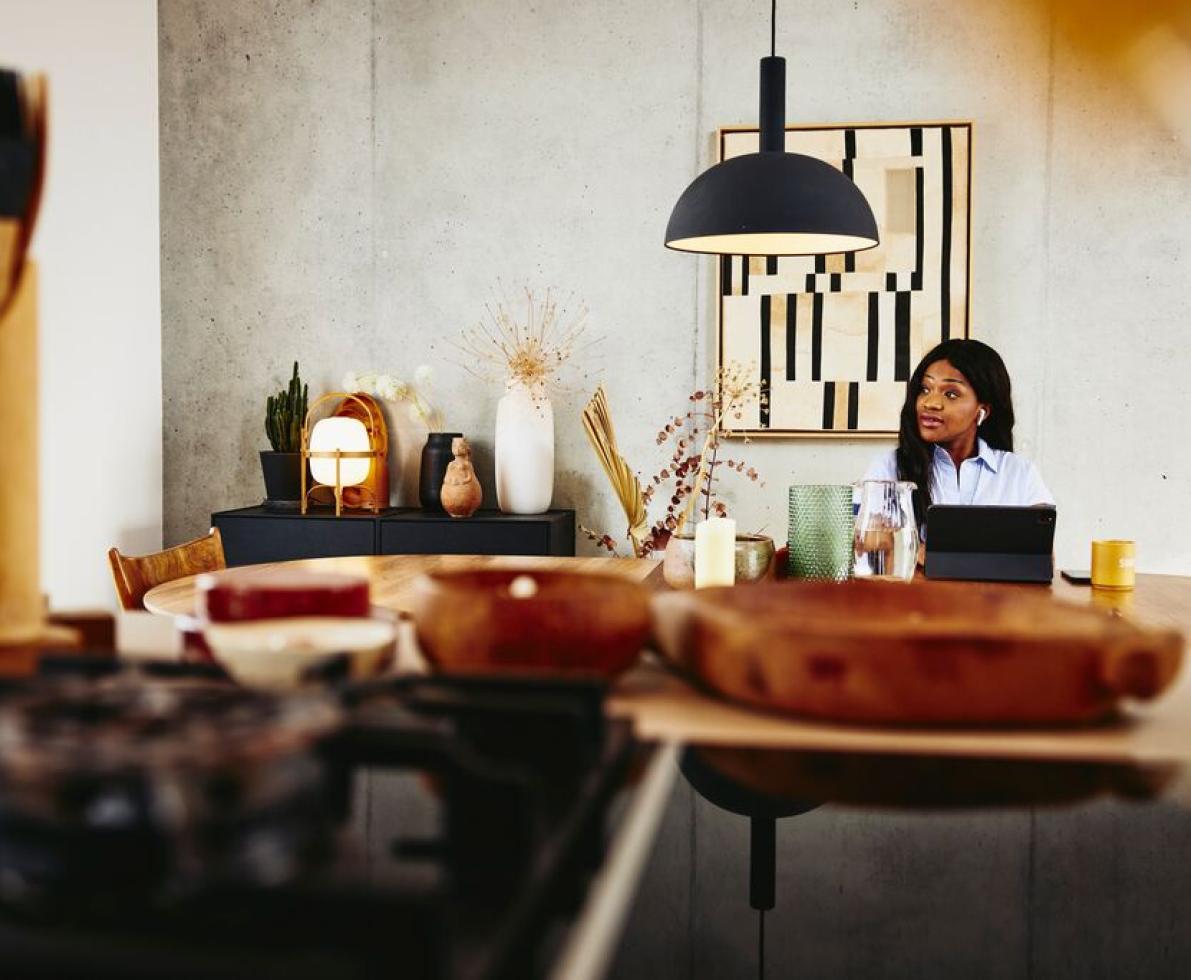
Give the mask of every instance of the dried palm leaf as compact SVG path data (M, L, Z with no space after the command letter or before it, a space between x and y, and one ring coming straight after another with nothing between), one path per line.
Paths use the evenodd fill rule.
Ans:
M619 452L605 392L601 385L583 411L583 424L589 439L611 483L628 521L628 534L633 544L635 554L641 556L642 544L648 534L646 508L639 480Z

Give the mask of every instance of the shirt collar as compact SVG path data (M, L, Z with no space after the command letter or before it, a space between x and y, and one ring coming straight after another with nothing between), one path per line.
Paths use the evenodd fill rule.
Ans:
M997 472L999 461L999 453L988 445L984 440L978 437L977 441L978 451L977 456L993 473Z
M977 454L975 458L979 459L991 472L996 473L999 467L1000 452L992 448L982 439L977 437ZM949 456L943 447L935 445L935 458L949 460Z

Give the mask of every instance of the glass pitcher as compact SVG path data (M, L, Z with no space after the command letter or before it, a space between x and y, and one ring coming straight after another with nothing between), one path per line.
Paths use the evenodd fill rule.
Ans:
M913 482L881 480L868 480L858 484L860 499L854 534L855 577L909 582L913 578L917 562L919 539L912 498L916 486Z

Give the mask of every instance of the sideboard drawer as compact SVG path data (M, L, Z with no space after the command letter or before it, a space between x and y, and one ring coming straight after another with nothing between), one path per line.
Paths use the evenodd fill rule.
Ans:
M574 511L552 511L542 515L505 515L495 511L481 511L469 518L453 519L441 514L429 514L417 510L384 517L379 521L380 531L378 554L444 554L574 556Z
M369 516L363 519L338 519L333 516L247 516L215 514L212 520L221 533L227 564L231 566L297 559L339 556L369 555L375 553L376 521Z
M415 509L386 509L375 515L365 511L349 511L338 517L329 511L315 511L304 516L291 512L274 512L255 506L213 513L212 524L220 530L228 566L310 558L381 554L451 554L573 556L575 552L575 513L571 510L553 510L541 515L505 515L496 510L479 511L470 518L455 520L440 512L426 512Z

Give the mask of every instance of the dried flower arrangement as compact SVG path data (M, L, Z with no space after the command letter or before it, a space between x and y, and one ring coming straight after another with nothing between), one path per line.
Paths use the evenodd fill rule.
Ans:
M393 403L408 402L410 414L422 422L429 431L442 431L442 413L431 404L428 394L433 378L433 369L427 365L420 365L415 371L413 382L407 382L392 374L369 372L347 372L341 382L344 392L363 392Z
M544 399L548 388L560 386L560 376L578 351L594 343L594 339L584 341L587 312L586 305L570 296L560 304L549 288L541 299L528 287L523 288L524 315L519 319L499 280L492 299L485 303L485 315L474 327L465 329L456 347L466 356L461 366L475 377L488 381L504 381L525 385L535 400Z
M637 477L619 452L605 392L601 384L582 414L585 431L611 483L628 521L627 533L636 555L642 555L649 533L645 496ZM581 525L580 530L603 547L615 554L615 543L609 535L600 535Z
M728 515L727 505L715 496L716 478L724 467L756 483L760 480L757 470L736 458L720 458L720 439L733 420L742 420L744 409L754 403L763 404L767 395L760 391L754 370L733 362L718 369L711 390L698 390L689 395L691 406L685 414L669 420L656 436L659 447L674 439L674 447L667 464L646 480L644 488L618 451L605 395L602 385L584 411L584 426L628 518L628 536L635 556L647 557L664 550L672 534L681 532L697 506L701 508L703 518ZM602 548L618 556L614 538L580 525L581 532ZM664 513L650 525L647 515L649 504L658 496L667 501Z

